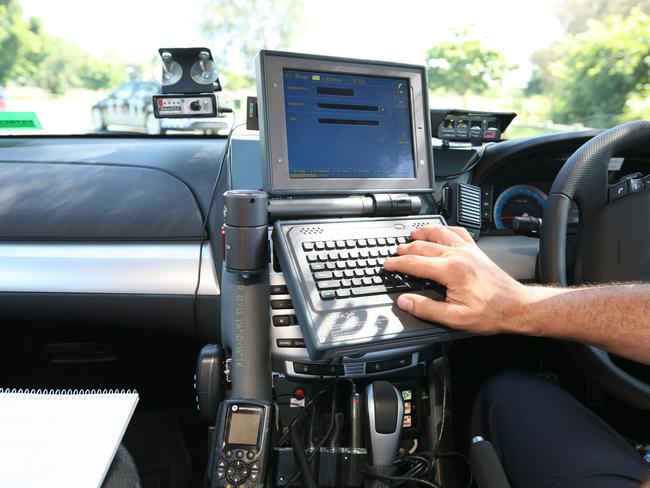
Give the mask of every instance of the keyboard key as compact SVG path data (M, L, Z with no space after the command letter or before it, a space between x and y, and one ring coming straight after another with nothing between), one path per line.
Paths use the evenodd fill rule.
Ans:
M371 249L369 252L369 254L371 258L375 258L379 257L379 250L377 249Z
M326 269L332 271L336 269L336 264L333 262L326 262L325 265Z
M347 278L353 278L354 276L354 271L350 269L344 271L344 276Z
M378 238L377 240L377 244L380 246L384 246L388 243L387 242L385 238Z
M332 261L337 261L339 258L339 253L337 252L332 252L328 253L328 259Z
M340 290L336 290L336 297L339 298L343 298L350 297L351 295L351 291L348 289L338 289Z
M314 253L311 253L306 255L307 262L312 263L312 262L316 262L318 259L318 255Z
M312 251L314 248L314 243L312 242L303 242L302 246L304 251Z
M383 284L383 281L381 277L379 276L374 276L372 279L372 283L376 285L380 285Z
M280 339L276 339L276 343L277 347L293 347L292 340L293 339L286 339L282 338Z
M352 286L357 287L359 287L363 285L363 283L361 279L359 278L355 278L351 280L352 284Z
M325 243L323 242L316 242L315 245L315 249L320 251L325 250Z
M350 251L349 254L349 259L350 259L354 260L359 259L360 256L358 251Z
M373 238L368 238L367 241L368 246L373 247L377 245L377 240Z
M353 288L351 291L352 296L364 296L380 294L384 294L388 291L385 286L377 285L375 286L368 286L357 288Z
M390 293L391 292L397 292L412 291L412 290L407 283L396 283L390 284L385 282L384 284Z
M365 277L361 279L363 280L362 281L363 285L371 285L373 284L372 280L373 279L369 277Z
M347 240L345 241L347 249L351 249L356 247L356 241L354 240Z
M312 263L309 265L309 269L311 269L312 273L318 271L323 271L325 268L325 264L321 263Z
M327 280L331 280L333 277L333 273L330 271L320 271L322 272L317 272L313 274L314 280L316 281Z
M367 265L370 267L374 267L378 266L378 264L377 259L370 259L367 261Z
M339 261L335 263L338 270L342 270L346 268L346 262L344 261Z
M331 280L333 281L325 281L317 282L316 285L319 290L327 290L336 289L340 287L340 282L335 280Z
M406 244L407 242L407 238L402 236L401 236L397 238L397 243L400 244Z
M367 261L362 259L361 260L357 260L356 264L358 268L362 268L367 266Z
M343 251L339 252L339 259L344 261L348 259L349 259L349 252L347 251Z
M379 251L379 255L384 258L388 257L390 253L388 248L381 248Z
M364 276L364 271L361 269L355 269L354 272L354 276L360 278Z
M365 276L373 276L375 275L375 271L374 268L367 268L365 269L364 270Z
M341 287L344 288L350 288L352 285L352 281L349 279L345 279L341 280Z
M339 249L344 249L346 245L345 241L341 240L337 240L336 243L336 248Z
M346 264L347 268L351 269L355 269L357 266L357 262L354 260L350 260L352 261L347 261Z
M332 250L336 248L336 244L335 241L326 241L325 245L327 250Z
M324 252L322 253L320 253L316 256L318 257L318 261L323 262L327 262L328 260L328 254Z
M396 243L396 239L394 237L390 237L386 238L387 245L395 245Z
M333 290L325 290L320 292L321 299L325 300L329 300L335 298L335 291Z
M341 279L344 278L344 275L343 271L338 270L333 272L333 277L337 279ZM339 264L341 263L337 263L337 265Z
M383 266L385 262L386 259L382 257L383 258L379 258L375 261L377 261L377 265L379 266Z
M363 248L367 246L367 241L364 239L361 239L357 240L357 247L362 248Z
M359 257L363 259L366 259L370 257L370 254L368 250L363 250L359 252Z

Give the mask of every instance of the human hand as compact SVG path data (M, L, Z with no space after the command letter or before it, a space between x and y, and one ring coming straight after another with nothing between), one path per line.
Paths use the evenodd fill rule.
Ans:
M412 242L398 247L398 256L385 261L384 268L388 271L434 280L447 287L446 302L436 301L418 294L402 294L397 301L397 306L419 318L478 334L491 334L517 331L517 323L528 299L528 288L515 280L493 262L476 244L464 228L434 225L417 229L411 233Z

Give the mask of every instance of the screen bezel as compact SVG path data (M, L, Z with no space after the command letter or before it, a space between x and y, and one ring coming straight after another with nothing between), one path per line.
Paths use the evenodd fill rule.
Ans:
M289 53L270 51L261 51L258 57L258 103L263 160L265 190L272 195L319 194L347 194L381 192L432 192L434 187L433 166L426 74L425 67L418 66ZM411 92L409 98L410 102L415 172L415 178L290 178L288 156L283 72L286 69L408 79Z

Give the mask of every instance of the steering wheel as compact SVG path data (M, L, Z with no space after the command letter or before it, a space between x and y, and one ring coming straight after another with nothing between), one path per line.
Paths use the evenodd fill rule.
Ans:
M626 150L650 143L650 121L635 121L606 130L583 145L568 159L553 182L544 212L540 244L539 269L542 282L567 287L566 238L568 217L572 199L578 206L580 217L573 273L573 284L621 281L650 281L650 190L635 192L618 198L618 193L609 197L608 167L611 156ZM570 353L583 371L606 391L630 406L650 411L650 385L626 372L614 362L607 352L593 346L567 343ZM613 331L617 324L612 324Z

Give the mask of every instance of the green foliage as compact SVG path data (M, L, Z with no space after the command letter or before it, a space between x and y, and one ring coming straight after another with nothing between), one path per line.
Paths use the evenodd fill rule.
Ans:
M25 85L36 86L45 89L53 94L62 94L70 88L88 88L93 90L114 87L124 80L124 66L107 60L100 60L91 56L76 45L69 43L58 37L44 33L42 21L36 18L23 19L22 10L16 0L0 0L0 85L10 80Z
M602 19L614 15L620 15L623 17L627 17L635 7L640 9L644 12L650 12L650 0L565 0L557 5L557 17L567 33L576 34L587 30L590 19Z
M245 73L251 87L254 76L254 58L261 49L284 49L289 48L303 17L303 0L209 0L205 9L201 31L211 41L213 56L217 59L222 70L240 71L238 64L243 64Z
M552 90L552 116L554 121L565 123L579 121L589 126L610 126L625 119L626 103L631 95L645 91L650 83L650 16L634 7L626 18L616 14L600 21L591 21L587 30L582 33L565 35L564 39L553 47L557 60L550 65L550 72L554 80Z
M453 41L438 44L430 49L426 54L426 59L429 84L429 88L433 91L440 89L461 95L464 100L468 92L480 94L499 83L515 66L509 65L498 51L481 46L481 41L470 37L467 31L454 31L455 38Z
M24 30L24 26L22 20L22 10L16 0L0 0L0 85L5 84L10 77L13 69L19 60L17 54L21 45L21 37Z

